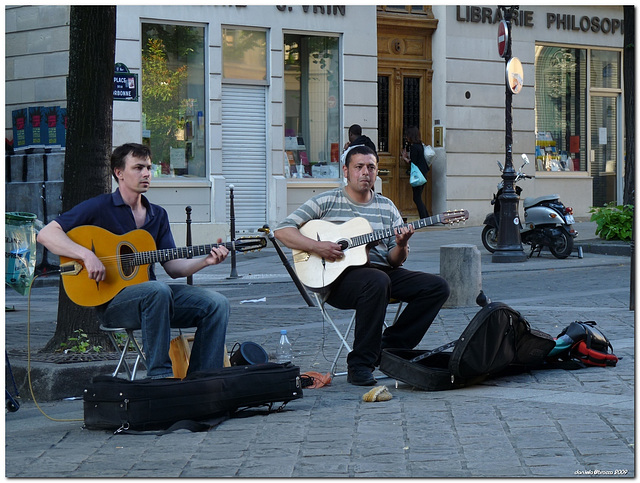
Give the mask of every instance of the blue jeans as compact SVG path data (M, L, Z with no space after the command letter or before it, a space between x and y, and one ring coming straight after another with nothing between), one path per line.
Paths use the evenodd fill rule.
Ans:
M151 378L173 377L172 364L169 355L171 336L171 328L197 328L192 349L188 373L223 367L224 347L230 309L229 302L223 295L210 290L185 284L168 284L157 281L150 281L125 288L110 302L102 316L104 324L111 327L117 327L141 329L143 345L147 361L147 376Z

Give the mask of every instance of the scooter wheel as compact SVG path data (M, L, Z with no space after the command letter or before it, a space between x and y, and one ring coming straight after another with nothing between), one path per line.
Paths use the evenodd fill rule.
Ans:
M490 225L485 225L482 232L482 242L487 251L493 253L496 251L498 243L498 228Z
M564 259L568 257L571 253L573 249L573 237L567 233L565 229L560 229L558 236L553 238L549 248L553 256L559 259Z

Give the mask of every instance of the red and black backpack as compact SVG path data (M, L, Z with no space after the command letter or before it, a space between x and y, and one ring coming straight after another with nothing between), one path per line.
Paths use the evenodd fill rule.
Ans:
M613 352L613 347L608 339L596 326L596 322L592 321L583 322L577 321L572 323L559 334L557 339L570 339L570 343L568 349L562 353L556 354L560 360L576 360L588 366L596 366L601 367L612 366L616 366L619 359Z

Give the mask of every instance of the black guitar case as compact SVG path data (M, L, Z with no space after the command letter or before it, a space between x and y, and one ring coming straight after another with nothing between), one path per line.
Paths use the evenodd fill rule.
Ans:
M432 350L384 349L381 356L380 370L388 376L423 390L434 391L459 388L480 382L490 376L495 376L510 366L535 366L543 363L545 357L555 346L555 340L550 335L533 329L520 313L503 303L495 302L484 306L473 318L458 339Z
M270 408L275 403L284 403L303 397L299 367L290 364L265 363L261 364L226 367L213 371L192 373L184 379L145 379L132 381L110 376L96 376L84 392L84 422L87 429L147 430L167 428L180 420L197 421L231 414L239 409L266 405Z

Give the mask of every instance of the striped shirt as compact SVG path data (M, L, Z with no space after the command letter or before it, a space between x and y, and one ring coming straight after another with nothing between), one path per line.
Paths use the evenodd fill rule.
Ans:
M363 203L355 202L346 192L342 186L314 196L303 204L280 223L275 230L287 227L299 228L307 222L313 219L320 219L339 224L343 223L357 217L362 217L368 220L372 227L373 231L383 230L403 224L401 214L391 200L377 193L372 193L370 201ZM390 250L396 245L395 237L390 237L381 240L369 253L370 263L375 264L390 266L387 257Z

